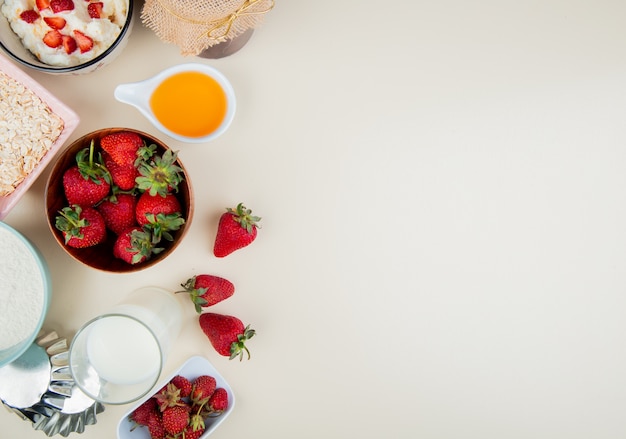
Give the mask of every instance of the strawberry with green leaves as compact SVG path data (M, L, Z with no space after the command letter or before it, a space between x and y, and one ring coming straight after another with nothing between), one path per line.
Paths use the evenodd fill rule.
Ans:
M199 323L202 330L209 340L214 348L220 355L229 357L231 360L238 357L242 361L244 352L247 353L248 359L250 358L250 353L245 343L255 335L255 330L251 329L249 325L245 327L239 318L232 316L213 313L204 313L199 316Z
M154 217L161 214L167 217L169 215L174 215L180 218L182 209L178 198L172 194L167 194L163 196L158 194L152 195L148 192L144 192L137 201L136 212L136 220L139 225L142 226L155 222L155 218L151 218L150 215Z
M214 255L217 257L224 257L240 249L249 245L256 239L258 224L261 218L253 215L251 210L247 208L240 202L235 209L227 208L227 211L221 215L214 245Z
M200 407L207 403L210 397L214 392L216 388L217 384L216 379L209 375L200 375L193 381L192 386L190 397L192 404L197 407Z
M135 211L137 200L135 196L131 194L120 193L109 197L102 201L96 208L100 213L105 221L106 227L117 235L119 235L130 228L137 225L136 220Z
M202 425L198 422L193 420L194 419L200 419L202 418L196 415L191 417L192 419L181 437L181 439L199 439L205 431L204 422L202 419Z
M197 313L201 313L203 307L208 307L220 302L230 297L234 294L235 288L232 282L221 277L207 274L201 274L192 277L180 285L185 289L178 293L188 293Z
M106 226L104 220L98 211L90 207L82 208L78 205L74 205L66 207L59 211L55 221L55 226L63 235L65 244L74 248L83 248L95 246L103 242L106 238Z
M125 231L118 235L113 247L113 255L117 258L134 265L150 259L152 255L162 252L163 248L155 246L152 240L152 234L140 227L136 226Z
M64 172L62 179L64 192L67 200L70 205L79 205L83 207L89 207L93 206L109 194L110 188L110 175L102 163L101 155L95 152L93 140L90 147L83 149L76 154L76 165L71 167Z
M139 190L149 192L151 196L159 195L164 196L172 192L177 192L179 184L183 181L183 175L182 168L176 164L177 158L177 153L169 149L160 156L155 155L149 159L145 159L139 164L138 169L140 175L136 180L137 186Z

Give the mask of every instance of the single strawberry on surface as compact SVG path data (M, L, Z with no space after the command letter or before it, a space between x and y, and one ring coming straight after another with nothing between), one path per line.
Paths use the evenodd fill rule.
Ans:
M227 212L223 213L220 218L214 246L214 255L217 257L225 257L233 252L249 245L256 239L258 224L261 218L253 215L251 210L247 208L240 202L235 209L227 208Z
M85 248L94 246L103 242L106 238L106 228L104 220L98 211L90 207L82 208L76 205L66 207L59 211L55 221L55 227L62 233L66 245L75 248Z
M222 356L228 356L231 360L238 357L242 361L244 352L246 352L249 360L250 358L250 353L245 343L255 335L255 330L250 328L250 325L244 327L242 321L236 317L232 316L213 313L204 313L199 316L199 323L202 330L208 338L215 350Z
M180 285L185 289L177 293L188 293L197 313L201 313L203 307L208 307L220 302L232 296L235 290L233 283L228 280L218 276L205 274L201 274L192 277Z

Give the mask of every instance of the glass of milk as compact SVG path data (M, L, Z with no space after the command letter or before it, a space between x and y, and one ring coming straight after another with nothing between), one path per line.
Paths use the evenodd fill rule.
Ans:
M157 382L169 351L181 328L182 312L180 305L172 292L156 287L146 287L133 292L123 301L107 312L89 321L78 331L71 344L69 354L70 371L76 383L83 392L93 399L104 404L124 404L135 401L145 395Z

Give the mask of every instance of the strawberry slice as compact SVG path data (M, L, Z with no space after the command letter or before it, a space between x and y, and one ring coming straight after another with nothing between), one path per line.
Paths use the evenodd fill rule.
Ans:
M49 47L54 48L56 48L62 45L62 37L61 33L57 30L51 30L45 34L43 38L43 42Z
M34 22L39 18L39 14L34 10L25 10L20 14L20 18L24 21L30 24Z
M69 54L73 53L77 48L77 44L75 40L71 36L67 35L62 35L62 43L66 53Z
M72 0L50 0L50 6L51 10L55 13L57 13L65 11L69 11L74 9L74 4Z
M50 0L36 0L35 3L37 7L38 10L41 11L50 7Z
M73 30L74 36L79 49L81 53L87 52L93 48L93 40L82 32L78 30Z
M103 11L103 2L92 2L87 6L87 10L90 17L96 19L102 18L104 16Z
M64 28L66 24L66 20L64 18L57 16L53 16L51 17L44 17L44 20L49 27L53 29L59 30Z

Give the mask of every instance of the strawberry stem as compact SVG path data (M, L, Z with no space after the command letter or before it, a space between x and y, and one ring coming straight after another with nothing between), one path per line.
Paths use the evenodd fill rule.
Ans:
M242 361L244 351L247 353L248 361L251 357L250 352L246 346L245 347L245 342L252 338L256 334L255 330L250 328L250 325L247 325L244 330L242 334L238 334L237 341L232 343L230 350L230 355L229 359L231 360L237 357Z

